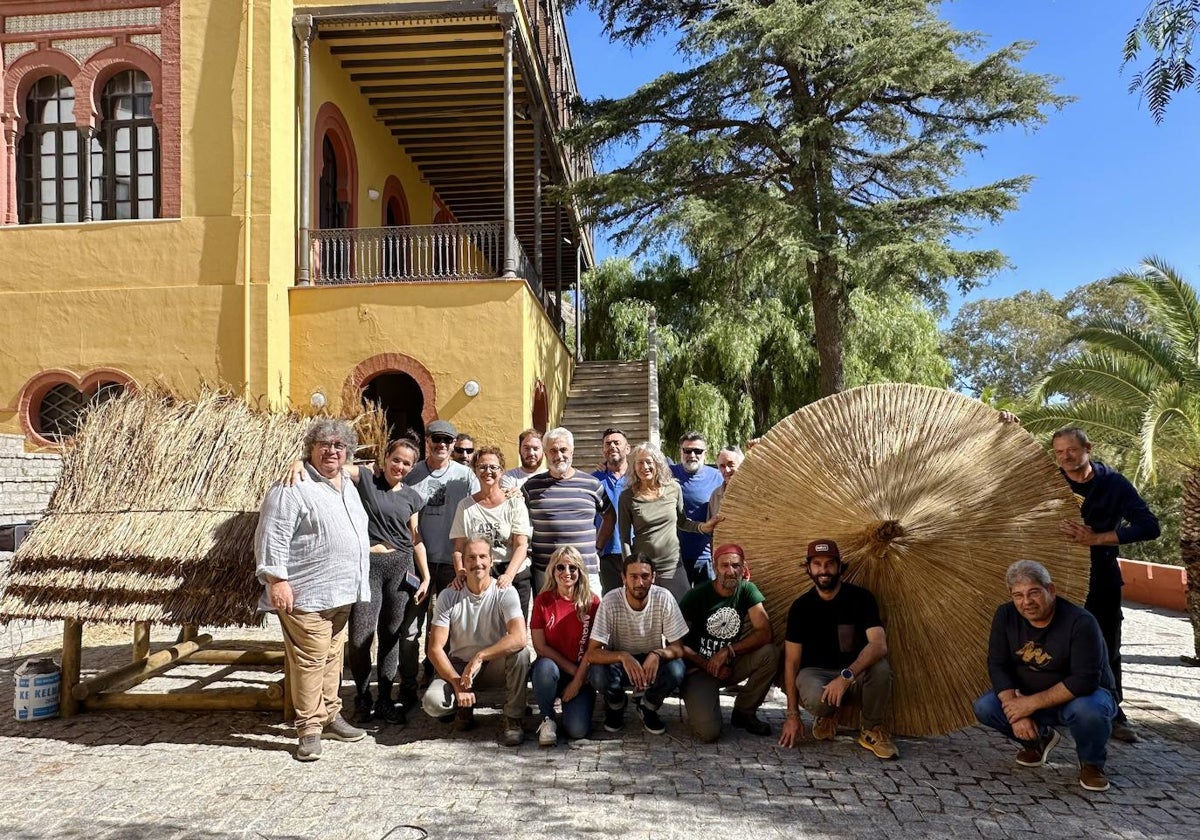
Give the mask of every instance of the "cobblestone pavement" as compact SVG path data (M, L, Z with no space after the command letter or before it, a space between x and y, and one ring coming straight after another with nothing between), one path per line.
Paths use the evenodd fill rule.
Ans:
M644 733L631 717L623 736L600 734L590 742L541 750L532 739L516 750L494 745L498 713L484 714L478 730L458 738L417 712L408 728L382 728L358 744L327 743L322 761L308 765L292 760L292 735L271 714L97 713L38 723L0 722L0 772L6 794L0 802L0 838L365 838L566 838L596 836L660 838L722 836L810 838L1196 838L1200 833L1200 672L1178 664L1178 654L1191 652L1189 626L1183 615L1134 607L1126 610L1127 711L1143 737L1137 745L1113 744L1108 765L1114 787L1105 794L1088 794L1078 786L1073 749L1068 735L1043 769L1016 768L1013 745L977 727L931 739L900 739L901 760L881 763L845 734L832 743L806 741L798 751L738 731L712 746L692 742L674 702L664 709L670 733L662 738ZM0 697L11 697L14 668L33 650L57 651L57 626L13 626L0 632ZM86 636L85 670L128 658L127 635L97 628ZM777 732L783 717L782 696L774 691L763 713ZM178 668L171 679L178 685L190 679ZM270 629L238 636L278 637ZM242 680L263 679L262 672L235 675Z

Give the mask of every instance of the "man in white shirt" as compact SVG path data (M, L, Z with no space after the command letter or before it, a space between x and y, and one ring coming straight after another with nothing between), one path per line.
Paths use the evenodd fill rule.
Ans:
M543 471L543 444L541 432L533 428L528 428L521 432L518 439L520 465L506 472L500 485L506 490L513 488L520 489L527 480L534 475Z
M684 677L685 665L681 641L688 631L688 626L674 598L667 589L654 585L654 568L649 559L638 553L625 559L622 572L623 588L605 594L597 611L588 647L589 684L606 699L605 729L613 733L624 727L625 686L633 687L636 710L648 732L661 735L667 730L658 713L663 700L677 689Z
M429 715L440 718L455 714L457 730L465 730L474 726L475 689L505 687L506 697L501 744L517 747L524 739L522 721L527 701L527 680L531 659L526 646L525 620L515 588L498 588L491 575L492 555L489 540L476 537L468 540L463 551L467 585L462 589L446 588L438 595L427 647L427 655L438 674L424 694L423 707Z

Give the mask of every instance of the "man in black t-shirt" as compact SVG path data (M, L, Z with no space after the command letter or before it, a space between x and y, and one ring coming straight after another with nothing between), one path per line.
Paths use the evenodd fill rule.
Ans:
M805 733L799 709L801 705L814 716L813 738L830 741L836 736L838 711L844 702L861 701L861 729L857 742L881 759L898 757L897 749L883 723L891 707L892 675L888 661L886 635L875 598L867 589L840 581L845 569L836 542L822 538L808 544L805 567L815 587L795 600L788 615L785 652L785 690L787 694L787 713L779 744L792 747Z
M989 640L988 669L993 689L976 700L974 710L978 721L1023 744L1015 759L1020 766L1041 767L1060 737L1054 726L1070 727L1080 763L1080 785L1090 791L1106 791L1110 785L1104 772L1108 741L1117 711L1115 684L1100 626L1089 612L1058 596L1046 567L1031 560L1020 560L1009 567L1005 578L1012 600L996 609Z

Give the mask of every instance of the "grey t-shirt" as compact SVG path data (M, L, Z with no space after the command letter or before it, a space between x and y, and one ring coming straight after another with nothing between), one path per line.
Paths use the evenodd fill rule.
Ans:
M450 564L453 560L453 544L449 534L459 502L479 489L477 477L467 466L451 461L436 470L430 470L428 462L423 460L405 477L404 483L415 489L426 502L420 513L420 533L426 549L428 562L432 564Z
M507 634L507 623L515 618L525 621L516 587L501 588L491 581L489 587L476 597L465 587L460 590L445 588L437 598L432 626L449 628L448 649L450 657L466 662L479 651L494 644Z

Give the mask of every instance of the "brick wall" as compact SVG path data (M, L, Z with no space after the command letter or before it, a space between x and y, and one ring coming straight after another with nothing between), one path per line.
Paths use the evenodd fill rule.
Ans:
M60 471L60 457L55 454L25 452L23 437L14 435L0 435L0 526L17 523L39 518L43 513L58 479Z

